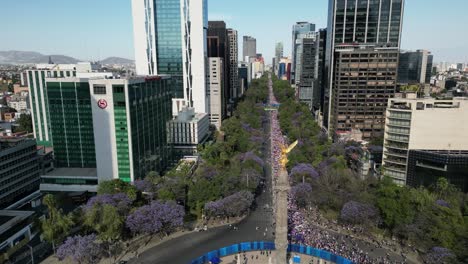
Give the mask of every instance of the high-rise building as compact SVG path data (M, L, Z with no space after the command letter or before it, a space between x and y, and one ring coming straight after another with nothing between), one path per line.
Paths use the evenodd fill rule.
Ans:
M222 120L225 115L225 109L223 106L223 100L224 96L222 95L224 82L223 73L224 68L222 59L217 57L209 57L209 88L208 92L209 100L209 117L211 124L215 126L219 130L221 127Z
M468 184L468 173L463 168L468 168L468 139L465 134L468 129L468 122L460 122L462 117L468 116L468 101L464 98L456 98L452 100L418 99L415 94L410 94L405 98L399 98L389 99L386 116L383 161L384 175L390 177L398 184L402 185L406 184L414 186L423 185L429 185L436 182L437 177L446 177L452 183L467 190Z
M173 115L175 116L184 107L194 107L196 112L205 114L208 110L208 105L206 93L206 67L207 55L206 46L208 23L207 0L194 1L176 0L132 0L133 24L136 68L137 74L142 76L168 74L172 76L174 83Z
M39 190L40 180L40 174L38 158L35 140L23 138L0 138L0 164L2 168L0 175L0 209L3 209Z
M277 42L275 48L275 56L274 58L273 69L276 74L278 70L278 66L280 61L284 54L284 46L282 42Z
M433 57L429 51L423 50L418 50L414 52L401 52L399 56L398 79L398 83L405 84L411 84L416 83L425 84L429 84L432 73Z
M292 29L292 57L291 76L291 80L292 84L296 85L300 83L300 80L302 68L303 40L305 38L311 38L315 37L315 24L307 22L297 22Z
M229 51L229 59L230 65L229 69L230 73L229 72L230 80L229 78L231 92L230 99L235 100L240 96L239 87L238 64L238 34L236 30L232 29L228 29Z
M29 94L34 136L37 140L37 144L41 146L52 146L52 138L48 113L49 113L49 108L47 95L46 78L50 77L54 77L58 78L63 77L72 77L76 76L77 72L89 72L93 71L91 63L82 63L78 64L40 64L36 65L35 69L26 70L26 80L29 85L30 94Z
M317 89L313 89L313 108L314 112L317 112L317 117L324 118L323 113L319 112L324 108L325 103L324 97L325 99L325 94L326 88L325 90L326 76L327 76L326 72L325 63L326 45L327 33L327 29L320 29L317 33L317 47L318 45L317 52Z
M308 36L302 39L302 48L301 62L300 64L302 69L299 71L301 75L299 76L301 81L298 83L298 87L299 100L304 103L308 105L310 109L312 109L314 98L314 90L317 89L317 65L317 52L318 44L316 40L316 35L312 36Z
M55 162L55 167L60 168L96 168L96 156L94 147L95 141L94 142L90 89L88 79L84 78L70 77L65 78L46 78L46 82L48 103L48 113L50 129L53 143Z
M246 90L247 90L251 81L251 64L246 62L239 62L238 69L239 82L240 86L239 97L243 95L245 91Z
M228 108L228 104L230 100L231 90L230 83L230 49L229 45L228 32L224 21L209 21L208 36L208 58L221 58L223 67L221 74L223 74L223 85L221 88L222 100L223 116L220 118L225 119ZM208 71L211 72L210 68Z
M245 61L246 57L251 58L255 58L257 53L256 44L256 39L250 36L244 36L243 39L243 58Z
M91 79L89 83L91 95L92 121L94 126L94 134L98 181L117 179L128 182L144 178L149 172L154 171L162 173L172 161L172 151L167 138L167 124L172 118L171 104L172 96L172 84L169 76L151 76L147 77L138 77L126 79Z
M327 33L327 39L326 60L325 67L327 71L326 95L329 102L327 108L323 109L324 115L328 119L323 121L332 135L338 130L346 130L359 129L362 133L364 139L382 136L384 127L386 100L393 96L396 88L397 70L403 12L404 0L330 0Z

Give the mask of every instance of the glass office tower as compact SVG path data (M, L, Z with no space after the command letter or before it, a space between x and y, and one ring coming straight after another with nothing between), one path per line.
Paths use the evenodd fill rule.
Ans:
M166 74L171 75L174 83L173 116L177 115L182 108L187 106L194 107L197 113L207 113L208 102L206 92L206 68L207 54L206 50L207 22L207 1L165 0L132 0L132 6L136 70L137 74L142 76Z

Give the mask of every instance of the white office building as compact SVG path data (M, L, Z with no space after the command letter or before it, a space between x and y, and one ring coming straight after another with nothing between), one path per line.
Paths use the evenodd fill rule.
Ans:
M468 139L467 135L468 127L468 123L466 119L468 116L468 100L465 98L455 98L452 100L438 100L430 98L422 99L416 98L415 94L410 94L404 98L395 98L389 99L386 114L383 161L384 175L392 178L394 182L400 185L407 184L408 155L411 150L440 151L461 151L468 150Z
M223 110L223 90L224 86L223 73L223 62L221 58L217 57L209 57L209 87L208 91L209 101L209 115L210 123L215 126L218 131L221 127L222 121L224 115Z
M175 157L181 158L181 157L197 153L197 146L204 143L209 136L209 128L210 122L208 114L204 113L195 113L194 108L184 108L175 119L168 122L167 131L167 136L169 144L172 144L175 153Z
M190 1L182 0L132 0L133 23L136 71L139 76L167 74L171 76L175 83L173 105L173 117L185 107L193 107L197 113L208 113L208 99L206 93L206 78L207 48L206 44L208 23L207 0Z

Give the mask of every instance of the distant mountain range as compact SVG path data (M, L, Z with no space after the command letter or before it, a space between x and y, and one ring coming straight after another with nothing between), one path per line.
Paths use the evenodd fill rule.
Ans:
M73 64L78 62L83 61L72 57L61 55L45 55L37 52L23 51L0 51L0 64L26 64L49 63L49 57L51 57L52 61L57 64ZM118 64L122 65L127 64L133 64L135 61L127 59L116 57L110 57L101 61L101 64Z

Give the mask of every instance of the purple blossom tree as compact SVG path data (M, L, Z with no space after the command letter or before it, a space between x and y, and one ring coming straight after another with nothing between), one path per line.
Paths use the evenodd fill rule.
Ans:
M146 193L154 192L154 185L150 180L144 179L142 180L137 180L134 182L134 186L136 187L138 191L143 192L148 192Z
M441 247L433 247L425 256L425 263L435 264L444 263L452 263L454 262L451 262L455 260L455 256L449 249Z
M84 207L85 211L89 211L91 209L95 206L97 206L110 205L116 207L120 213L124 213L129 211L132 203L132 201L126 194L122 193L118 193L116 194L103 194L92 197L87 203Z
M342 209L340 213L340 219L345 222L355 224L372 223L376 224L379 219L378 210L374 206L369 204L353 201L349 201L343 205Z
M251 205L254 199L254 195L248 191L241 191L225 198L215 201L206 203L204 208L205 212L208 216L213 216L230 217L239 216L247 212Z
M126 225L133 233L154 235L161 232L169 233L175 229L183 225L183 219L185 214L183 206L178 205L172 201L165 202L153 201L150 205L146 205L139 208L129 215L126 220Z
M319 173L314 169L312 165L305 163L299 163L292 168L290 175L290 177L292 177L295 179L302 178L302 183L306 183L306 178L316 179L319 177Z
M58 258L62 261L69 258L72 262L80 264L91 264L98 263L101 257L102 249L96 242L96 235L94 234L84 236L80 236L68 237L64 243L58 248L56 254Z
M306 183L301 183L296 185L291 188L291 195L293 199L298 207L304 207L310 202L312 193L312 188L310 184Z

